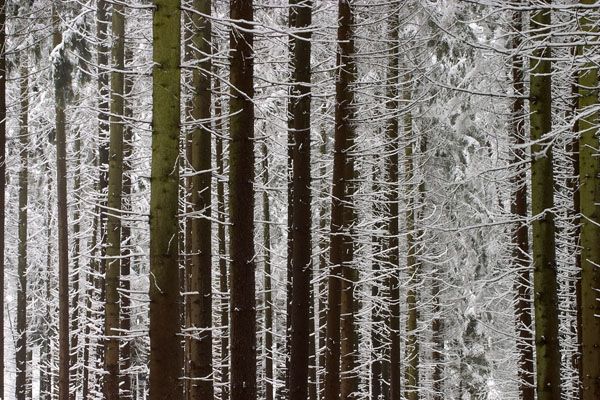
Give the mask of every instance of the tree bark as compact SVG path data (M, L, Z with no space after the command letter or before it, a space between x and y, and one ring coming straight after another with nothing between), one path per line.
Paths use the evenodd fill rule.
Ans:
M311 33L308 29L312 19L312 1L291 0L289 4L292 8L294 27L297 31L293 47L293 160L292 179L293 183L292 194L292 275L291 333L290 366L293 366L289 372L289 400L306 400L308 396L309 351L311 282L312 275L311 260L312 252L311 229L312 216L311 212L310 135L311 111L311 65L310 61L311 49Z
M18 260L17 277L18 281L17 292L17 330L16 353L16 374L15 387L17 400L26 400L28 382L27 355L28 351L27 340L27 284L28 214L28 165L29 143L29 100L28 57L26 53L19 55L18 60L20 64L20 107L19 130L20 156L19 185L19 208L18 217L19 221L18 236Z
M229 304L227 296L228 292L227 256L226 235L226 210L224 186L224 160L223 141L222 107L220 77L216 77L214 91L216 93L215 106L215 130L217 133L216 138L215 153L217 165L217 172L218 178L217 183L218 235L219 259L219 281L220 303L221 346L221 379L220 383L221 391L221 396L220 400L229 400L229 369L228 365L229 351L229 339L228 335L229 327Z
M350 161L348 151L353 135L352 119L353 115L352 104L354 98L351 86L354 81L354 65L352 57L354 53L353 30L353 10L352 3L344 0L339 0L338 5L338 29L337 33L338 49L336 64L336 96L335 119L334 156L331 215L330 242L330 260L331 268L328 281L327 333L325 361L326 365L325 378L325 400L338 400L341 394L340 373L341 340L340 329L342 298L342 282L344 269L347 265L350 255L346 253L352 248L352 239L350 229L349 213L344 210L349 201L348 190L351 169L348 165Z
M511 140L514 145L513 154L513 162L517 170L512 181L514 189L511 205L511 214L519 218L521 222L517 224L512 235L513 250L512 255L512 261L517 274L514 284L515 308L515 320L518 338L517 339L519 389L521 400L534 400L535 394L534 369L534 343L532 331L530 280L529 230L526 222L528 215L527 184L526 168L522 166L527 156L524 146L526 139L524 119L525 118L524 99L520 97L524 95L523 68L523 60L518 51L521 45L522 23L522 11L513 11L513 32L512 46L513 50L512 65L512 81L515 98L512 104Z
M552 114L550 48L539 40L530 60L530 135L533 142L531 149L532 155L531 171L532 211L534 219L532 226L533 243L535 326L537 385L537 400L559 400L561 392L560 377L560 367L561 363L558 333L558 322L557 274L554 215L554 179L552 163L552 143L550 138ZM551 32L551 20L550 1L546 0L544 8L534 11L530 23L530 28L536 31L539 36L543 35L544 41Z
M65 400L69 399L70 336L69 329L69 269L67 189L66 142L66 117L65 112L67 91L65 71L61 70L60 65L65 61L61 58L66 56L60 52L56 55L53 72L55 105L56 152L57 178L56 182L57 194L57 225L58 247L58 264L59 286L58 290L59 302L59 389L58 400ZM58 14L57 5L52 5L53 35L53 47L61 46L63 39L60 29L60 20Z
M321 189L319 193L328 194L319 200L320 207L319 212L319 273L320 277L318 303L319 303L319 345L319 391L318 396L320 400L324 399L326 352L327 309L327 298L323 295L327 290L327 280L322 278L327 275L328 267L327 251L329 244L326 231L328 210L326 204L328 200L329 185L325 177L327 170L327 165L324 159L327 153L327 132L322 127L321 136L321 143L320 147L321 163L319 171Z
M407 254L406 258L408 275L407 304L408 317L406 327L407 334L406 355L405 386L405 399L410 400L417 400L419 396L419 345L417 333L418 314L417 305L417 286L420 274L420 263L418 257L418 245L416 239L415 211L416 207L415 197L418 196L415 189L414 159L415 155L414 146L415 141L411 111L407 109L404 116L404 140L406 141L404 149L404 164L406 207L405 219L407 239ZM405 76L403 100L409 105L412 98L412 76L408 72Z
M128 222L122 222L122 231L121 240L124 247L121 263L120 299L121 303L121 329L123 335L120 358L121 366L120 370L121 374L120 380L121 394L121 399L134 399L134 394L132 390L131 374L129 370L132 365L132 358L131 345L132 339L129 335L131 330L131 281L132 247L131 228ZM133 79L130 71L125 64L124 89L124 108L123 112L125 117L123 129L123 176L122 199L122 209L127 212L131 212L131 194L132 186L131 177L132 163L131 159L133 143L133 130L131 125L126 123L134 116L130 98L133 86ZM133 63L133 55L129 47L126 51L126 63Z
M399 154L400 150L398 133L399 129L398 113L399 55L397 46L398 42L399 16L398 11L392 10L389 17L388 33L390 42L386 88L387 103L386 107L389 114L386 130L387 141L386 150L387 160L386 164L388 185L387 194L388 211L387 218L387 228L389 237L387 241L386 255L389 266L392 270L389 276L388 286L390 302L389 310L388 327L391 341L389 373L390 377L389 392L390 400L399 400L401 396L400 340L400 322L399 239L399 177L398 173L399 167Z
M123 3L114 3L112 9L112 38L111 57L112 61L111 78L111 89L109 137L108 203L106 240L107 244L106 253L107 258L105 280L105 336L104 355L105 359L104 394L106 400L119 400L120 348L120 297L119 293L121 264L121 250L122 228L121 219L123 176L124 86L124 45L125 23L124 7Z
M180 0L155 0L155 8L153 16L153 118L151 183L150 224L150 374L149 400L179 400L182 396L182 384L181 380L182 354L180 338L180 306L178 218L179 178L178 162L179 152L180 118Z
M191 263L190 290L193 294L189 297L191 325L197 330L190 344L190 354L189 373L191 381L189 398L196 400L211 400L214 395L212 359L212 273L211 195L211 180L212 176L211 163L211 68L211 27L210 18L212 1L208 0L194 0L193 5L195 12L191 15L193 58L197 63L192 74L192 120L195 126L191 134L192 138L191 161L193 175L191 185L191 207L195 214L191 221Z
M266 143L263 143L263 183L265 188L262 195L263 207L263 218L265 222L263 229L264 255L264 281L265 301L264 299L265 315L264 325L265 336L264 340L265 346L265 400L273 400L273 359L274 355L273 348L273 310L272 289L271 248L271 231L270 226L271 222L270 204L269 200L268 187L270 183L269 175L268 148Z
M253 0L232 0L230 4L230 17L233 21L230 33L231 64L230 77L230 135L229 206L230 218L231 298L230 302L231 318L231 400L256 400L256 317L255 294L254 203L254 135L253 40Z
M6 0L0 0L0 303L3 311L5 308L5 247L5 203L6 181L6 77L7 73L6 62ZM5 341L4 335L0 335L0 372L5 371L4 348ZM0 373L0 396L4 396L4 373ZM0 332L5 332L4 316L4 312L0 312Z
M600 144L598 137L598 113L596 109L598 104L598 67L592 61L586 61L580 68L578 81L579 91L578 109L579 113L578 127L580 132L579 153L579 184L581 219L581 258L582 268L581 279L582 357L582 375L581 379L583 400L600 399L600 317L600 304L597 299L600 288L600 247L598 243L600 239L600 210L598 204L600 204L600 161L597 154ZM579 24L585 35L586 42L598 32L597 19L589 15L592 10L581 10L582 14L579 18ZM591 46L581 46L578 53L583 58L588 58L588 53L596 50ZM586 6L598 4L595 0L581 0L580 4Z

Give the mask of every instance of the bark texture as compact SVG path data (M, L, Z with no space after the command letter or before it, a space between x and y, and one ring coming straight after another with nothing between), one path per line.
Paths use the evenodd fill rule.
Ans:
M191 273L188 278L190 283L190 322L195 331L190 344L189 366L190 388L189 398L193 400L211 400L214 395L212 355L212 272L211 195L211 179L212 175L211 164L211 100L212 96L211 87L211 25L210 20L212 0L194 0L193 5L194 11L191 16L192 33L191 40L193 52L192 57L195 67L192 74L192 105L191 116L193 123L191 150L191 164L194 175L191 180L191 206L194 216L191 221Z
M181 378L182 356L181 341L179 336L181 319L179 311L180 307L178 216L179 174L178 165L180 125L180 36L181 14L179 0L156 0L153 18L153 114L150 219L150 376L149 400L179 400L182 396L182 384Z
M536 348L537 392L537 400L559 400L561 392L560 377L560 353L558 333L558 321L557 274L554 211L554 178L552 162L552 143L549 137L552 125L551 71L550 50L544 43L538 42L530 62L530 138L534 143L531 147L532 156L531 171L532 212L534 220L532 224L534 277L535 335ZM551 29L551 8L545 7L531 13L530 29L534 30L545 40ZM549 7L550 0L543 2Z
M104 356L105 369L107 373L104 377L104 395L106 400L119 400L120 348L120 297L119 293L121 264L121 219L123 176L124 88L124 44L125 24L124 7L122 3L114 3L112 9L112 38L113 44L111 52L112 66L110 81L111 88L109 138L108 205L110 211L107 216L106 247L105 301L105 333Z
M352 168L349 168L350 158L348 152L354 135L352 123L353 113L353 94L351 86L354 80L354 66L352 58L354 54L353 29L353 7L351 2L340 0L338 4L338 29L337 33L338 49L336 64L336 93L333 176L331 214L330 243L330 270L328 282L327 329L325 364L325 400L339 400L341 393L341 334L342 282L349 258L348 252L352 247L352 239L350 231L350 222L348 218L351 214L346 211L349 206L348 185Z
M311 282L312 274L311 257L312 253L311 230L311 194L310 153L311 93L310 89L311 73L310 54L311 56L310 29L312 14L312 2L293 0L289 3L292 8L294 27L297 31L293 47L293 145L292 194L292 275L291 332L290 366L293 366L289 372L289 399L294 400L305 400L308 396L309 353Z
M232 24L230 34L231 62L230 81L230 130L229 211L231 227L230 232L230 259L231 295L230 304L231 326L230 336L231 344L231 400L256 400L256 317L255 294L254 203L254 105L252 100L254 95L253 80L253 0L232 0L230 4L230 18L236 22Z
M581 379L583 400L600 399L600 304L598 300L600 287L600 216L600 160L597 155L600 145L598 134L598 68L595 63L587 61L580 67L578 83L579 89L579 118L578 125L580 133L579 150L579 183L581 222L581 289L582 375ZM591 9L587 9L579 19L579 25L587 36L585 40L589 41L598 31L596 18L590 16ZM591 51L597 50L591 46L581 46L580 55L585 59ZM580 4L586 6L596 5L596 0L581 0Z

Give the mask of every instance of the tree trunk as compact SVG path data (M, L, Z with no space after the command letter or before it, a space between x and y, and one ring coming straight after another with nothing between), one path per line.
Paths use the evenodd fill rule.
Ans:
M69 400L69 371L70 361L69 346L70 342L69 323L69 272L68 229L66 145L66 118L65 113L67 90L65 73L60 67L64 61L61 57L67 57L60 52L56 56L60 60L55 60L53 72L55 104L56 154L57 179L56 183L57 191L57 209L58 263L59 287L58 291L59 303L59 400ZM53 30L53 48L60 46L63 40L60 28L60 20L58 15L57 6L53 4L52 8Z
M264 342L265 344L265 396L266 400L273 400L273 317L272 283L271 274L272 276L271 261L271 229L270 231L271 218L268 189L270 183L269 176L268 148L266 143L263 143L263 183L265 188L262 195L264 225L263 229L264 255L264 266L265 316L264 328L265 334Z
M390 400L400 400L401 394L400 339L400 312L399 251L399 177L398 173L399 167L399 155L400 151L398 133L399 128L398 113L398 94L399 62L398 44L399 14L397 10L392 10L389 17L388 33L390 40L386 93L387 101L386 108L390 116L386 128L387 144L386 148L387 162L386 161L388 187L387 192L388 213L387 218L387 229L389 237L387 241L387 247L385 251L389 266L393 270L389 276L388 286L390 302L388 324L388 328L391 339L389 373L390 377L389 392Z
M353 138L352 112L353 94L351 86L354 80L354 66L352 57L354 53L353 30L353 11L351 3L344 0L339 0L338 5L338 30L337 34L338 46L336 65L336 93L334 155L330 239L330 261L331 267L328 282L327 333L325 361L326 365L325 378L325 400L338 400L341 394L340 375L340 357L341 353L340 328L342 297L342 282L344 270L351 255L346 254L353 246L348 217L352 215L344 210L349 199L348 192L348 182L351 178L349 164L348 150Z
M5 308L5 247L5 202L6 180L6 77L7 73L6 62L6 0L0 0L0 103L0 303L3 311ZM4 348L5 341L4 335L0 335L0 371L5 371ZM0 372L0 397L4 397L4 374ZM0 332L5 332L4 317L4 312L0 312Z
M81 379L79 374L82 366L78 363L79 359L79 347L78 343L80 334L79 325L79 313L80 309L79 302L80 280L80 266L79 257L75 256L72 261L72 280L71 316L71 333L70 343L71 348L70 361L70 366L72 381L76 383L75 389L71 390L70 397L71 400L76 400L78 390ZM82 174L81 163L81 137L80 132L75 132L74 148L76 169L74 176L73 187L73 192L79 194L81 190L81 178ZM81 216L79 200L75 201L73 216L73 255L80 255L81 249L81 239L80 235L81 227L80 222Z
M106 269L106 259L107 237L106 233L108 173L109 155L109 142L108 138L110 109L109 98L110 89L109 84L109 50L108 46L109 40L108 30L109 24L109 3L105 0L97 0L96 19L97 61L97 88L99 97L98 106L98 164L99 168L98 185L99 200L97 206L98 215L99 245L99 256L95 266L93 278L99 304L105 304L105 289L104 276ZM91 357L94 369L104 369L104 348L95 341L95 354ZM104 322L99 318L94 320L93 324L97 325L99 329L104 329ZM90 383L84 381L84 385L91 390ZM90 378L89 372L86 379ZM102 382L102 379L96 380Z
M524 146L526 139L524 120L525 116L524 99L519 97L524 95L523 69L523 60L518 50L521 46L522 22L522 11L513 11L513 25L514 35L512 41L512 45L514 52L512 59L512 69L513 89L515 97L512 104L512 141L514 145L513 154L513 162L517 171L512 181L514 189L513 198L511 204L511 214L520 220L512 234L512 242L513 246L512 261L517 274L514 284L515 306L515 320L518 338L517 338L519 389L521 400L534 400L535 395L534 370L534 344L532 332L530 280L529 245L529 239L528 226L525 222L528 216L528 210L526 172L523 164L527 156Z
M104 395L106 400L119 400L120 367L119 363L120 355L120 298L119 294L121 263L121 238L122 228L121 220L123 173L123 137L124 123L123 119L124 107L124 42L125 24L124 7L123 3L114 3L112 11L112 44L111 57L112 61L111 82L110 119L109 133L110 137L108 183L108 193L107 246L106 253L107 259L105 281L105 339L104 352L105 360Z
M178 218L179 172L178 167L180 124L180 0L155 0L155 10L153 16L153 117L150 219L150 351L149 379L150 383L149 400L179 400L182 396L182 384L181 380L182 354L180 338L180 306Z
M18 216L19 222L18 235L19 239L18 246L18 263L17 276L18 280L17 293L17 320L16 363L16 378L15 382L16 400L25 400L27 393L27 378L28 374L27 363L27 285L28 211L28 165L29 143L29 100L28 57L26 52L18 57L20 64L20 107L19 130L20 156L19 185L19 209Z
M191 325L197 330L190 344L190 355L189 372L191 381L189 398L195 400L212 400L214 394L212 360L212 271L211 196L211 96L211 25L210 21L211 7L211 0L195 0L193 4L195 11L190 18L194 29L192 37L193 57L198 63L193 72L192 85L193 89L192 102L192 118L195 127L192 132L192 155L191 164L194 175L191 184L191 207L195 214L191 221L191 263L190 290L193 294L189 297Z
M291 0L294 27L298 32L293 44L293 136L292 205L293 209L292 216L292 290L290 366L293 366L289 372L289 400L306 400L308 396L309 351L311 282L312 275L311 264L312 249L311 232L311 195L310 152L311 94L310 86L311 78L311 65L310 61L311 49L311 33L307 28L311 26L312 12L312 1Z
M293 286L292 287L293 275L293 240L294 220L293 215L294 211L293 204L294 197L293 192L293 169L294 141L294 123L295 99L293 95L293 85L288 86L287 117L287 127L288 131L287 152L287 240L286 277L286 316L285 339L285 382L280 388L280 397L289 398L290 380L291 369L290 365L291 361L291 350L292 342L291 337ZM292 35L288 35L288 62L289 74L292 79L295 77L294 48L296 41ZM291 30L295 27L296 9L290 4L288 4L288 26Z
M44 400L51 399L51 394L53 389L52 358L50 347L51 339L53 335L54 325L52 320L51 303L51 290L50 279L53 275L51 258L52 250L52 214L54 210L51 204L50 198L47 199L45 214L46 236L46 264L45 285L46 313L48 317L45 328L40 351L40 398ZM43 168L47 178L47 183L46 190L50 194L52 189L49 162L47 160Z
M254 152L253 55L253 0L232 0L230 4L230 17L233 21L230 33L230 68L230 137L229 206L230 218L231 298L230 302L231 318L231 400L256 400L256 332L254 222Z
M406 350L405 389L405 399L410 400L417 400L419 396L419 345L417 333L418 312L417 307L417 289L420 273L420 265L418 257L418 245L416 241L415 210L417 206L415 202L416 193L414 179L414 137L411 110L406 110L404 117L404 140L406 141L404 149L404 170L406 205L406 213L405 218L407 238L407 254L406 258L408 275L407 304L408 317L406 326L407 336ZM412 93L412 74L406 74L403 98L406 104L410 104Z
M221 396L220 400L229 400L229 369L228 365L229 361L229 339L228 335L229 327L229 319L228 288L226 232L226 214L224 186L224 163L223 140L222 107L220 77L216 77L214 91L216 93L215 106L215 130L217 133L216 137L215 154L217 165L217 173L218 177L217 184L218 231L217 233L219 252L219 281L220 303L221 345L221 379L220 383L221 391Z
M325 367L327 316L327 299L325 295L327 288L327 280L322 278L327 275L328 268L327 251L329 245L326 232L327 220L327 212L326 201L328 201L328 196L319 199L320 208L319 213L319 278L320 279L318 296L319 308L319 321L318 325L319 337L319 363L319 399L324 399L325 373ZM324 159L327 153L327 133L323 127L321 134L322 141L320 146L321 164L319 171L321 189L319 193L328 194L329 190L329 185L325 177L327 170L327 165Z
M132 259L131 229L129 223L125 221L122 225L122 232L121 239L124 249L121 265L120 299L121 303L121 329L124 336L121 348L120 361L122 366L120 379L121 399L133 399L131 376L129 370L132 366L131 337L129 337L131 326L131 279L130 275ZM129 70L124 77L124 108L123 112L125 117L123 129L123 176L122 199L122 209L127 212L131 212L131 193L132 187L131 176L132 164L131 159L133 142L132 126L126 122L133 117L130 98L133 85L133 79ZM129 47L126 51L126 63L133 63L133 55Z
M598 204L600 203L600 161L597 154L600 144L598 137L598 113L596 109L598 104L598 67L589 60L580 67L578 83L579 87L579 118L578 125L580 133L579 152L579 169L581 224L581 259L582 265L581 284L582 336L582 384L583 400L600 399L600 317L600 304L597 299L600 288L600 248L597 244L600 240L600 212ZM583 15L579 17L579 25L587 36L584 40L587 41L598 32L597 19L586 14L593 10L582 10ZM581 56L588 58L588 53L596 50L591 46L582 46L579 50ZM581 0L580 4L590 7L596 4L596 0Z
M530 61L530 123L532 146L531 180L532 202L532 214L535 218L532 224L533 242L535 324L537 387L538 400L559 400L561 391L560 382L560 354L558 332L557 263L556 262L555 227L553 210L554 204L554 179L552 163L552 143L549 137L552 117L550 48L539 41ZM551 9L547 7L533 12L530 28L546 39L551 32ZM551 3L547 0L545 4Z

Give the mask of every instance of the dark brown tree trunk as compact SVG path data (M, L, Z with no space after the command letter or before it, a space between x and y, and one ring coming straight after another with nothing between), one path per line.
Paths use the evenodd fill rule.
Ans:
M537 400L559 400L561 396L560 366L561 362L558 329L559 322L557 284L556 244L554 214L554 183L552 141L552 110L551 49L546 43L552 32L550 0L545 0L543 7L531 13L530 29L537 31L537 39L534 43L535 49L530 60L530 116L531 164L531 190L532 214L535 218L532 224L532 243L534 274L535 340L536 346Z
M121 327L123 336L121 350L121 376L120 380L121 398L128 400L133 399L131 376L130 369L132 365L131 339L130 335L131 327L131 277L132 247L131 228L129 222L122 222L122 234L123 256L121 262L121 280L120 285L121 291L120 295L121 307ZM133 85L133 80L128 69L124 77L124 108L125 124L123 132L123 174L122 209L126 212L131 212L131 192L132 188L131 175L132 165L131 161L132 149L132 126L126 122L133 117L130 98ZM130 49L126 49L126 62L130 64L133 60L133 55Z
M109 100L109 78L110 74L109 65L108 31L109 23L109 3L105 0L97 0L96 14L97 64L97 89L99 98L98 103L98 165L99 169L98 184L98 199L97 209L99 217L97 222L99 235L97 239L99 244L97 259L94 263L95 269L93 277L97 301L101 304L105 304L105 289L104 276L106 269L106 254L107 242L106 227L109 150L108 140L110 107ZM95 369L104 369L104 348L95 342L95 349L92 363ZM83 384L92 391L89 381L90 375L85 368L86 379ZM100 322L94 322L100 329L104 329L104 321L100 318Z
M215 153L217 165L217 176L218 174L217 186L218 230L217 234L218 238L219 256L219 281L220 303L221 345L220 351L221 363L221 379L220 383L221 391L221 396L220 400L229 400L229 369L228 365L229 351L229 314L228 287L226 233L226 219L225 188L223 177L225 172L224 161L223 140L221 135L223 134L222 113L222 103L220 79L218 76L215 80L214 92L216 93L215 106L215 130L217 133L216 138Z
M28 67L27 52L18 57L20 64L20 108L19 131L20 155L19 188L19 204L18 253L17 319L16 361L16 378L15 382L16 400L25 400L27 392L27 378L28 374L27 361L28 348L27 343L27 267L28 203L28 169L29 137L28 116L29 112Z
M79 338L80 334L79 325L79 317L80 307L79 303L80 279L80 266L79 257L74 257L72 261L72 276L71 280L72 284L71 313L71 331L70 346L71 350L70 359L70 363L71 377L72 381L77 383L74 390L71 390L70 397L71 400L76 400L77 393L79 386L82 364L79 364ZM74 147L76 170L74 175L73 192L79 194L81 189L81 178L82 174L81 163L81 136L79 132L75 133ZM73 215L73 254L80 255L81 241L80 233L81 229L80 220L81 216L79 200L76 200Z
M230 302L231 318L231 400L256 400L256 318L255 295L254 202L254 152L253 55L253 0L232 0L230 4L230 17L233 21L230 34L231 61L230 80L230 133L229 208L230 218L231 298Z
M375 199L372 204L372 212L374 217L377 221L373 227L373 232L371 238L371 245L373 257L372 261L371 272L373 281L371 285L371 295L373 302L371 313L372 324L370 328L371 352L371 374L370 378L371 400L380 400L385 394L385 389L383 374L383 367L386 343L386 338L384 334L385 312L384 300L386 295L384 288L385 284L383 266L385 265L382 253L384 249L384 240L385 224L380 220L384 214L385 206L383 201L376 197L382 192L382 186L380 183L381 170L379 156L375 156L373 160L374 167L372 173L372 192Z
M119 293L122 251L121 247L122 233L121 215L122 201L123 171L123 139L124 123L123 119L124 107L124 60L125 26L124 5L120 3L114 3L112 9L112 46L111 50L112 68L110 80L111 87L109 139L108 202L109 211L107 221L106 243L107 247L106 252L107 258L105 280L105 327L104 358L106 375L104 377L104 395L106 400L117 400L121 397L119 392L120 372L120 308L121 304Z
M4 287L5 281L5 263L4 259L5 253L5 201L6 179L6 77L7 73L6 64L6 0L0 0L0 303L3 311L5 307L5 291ZM0 335L0 371L5 371L4 350L4 335ZM4 396L4 374L0 372L0 396ZM0 311L0 332L4 332L4 313Z
M57 194L57 209L58 263L59 287L58 289L59 306L59 400L69 400L69 372L70 360L69 347L70 342L69 323L69 274L68 225L66 145L66 118L65 113L67 89L63 70L59 70L61 62L55 62L53 71L55 104L56 152L57 178L56 182ZM52 12L53 26L53 45L55 49L61 44L63 39L60 29L60 20L58 15L57 6L53 4ZM65 54L57 54L57 57L65 57Z
M399 23L398 11L392 10L388 23L388 32L390 43L386 88L387 103L386 107L390 117L386 126L387 146L386 150L387 158L386 167L387 171L388 193L387 201L388 205L387 224L388 237L385 253L392 272L389 276L388 285L390 300L388 323L388 328L391 340L389 373L390 373L389 395L391 400L400 400L401 392L400 345L400 304L399 259L399 178L398 174L399 166L399 155L400 151L398 133L399 128L398 113L398 103L399 57L397 45L399 39L398 35Z
M404 140L406 141L404 149L404 170L406 209L405 216L406 239L407 251L406 258L408 277L408 285L406 298L408 318L406 324L406 340L405 399L410 400L418 400L419 396L419 342L417 333L418 311L417 286L419 282L421 266L418 257L419 246L417 242L416 219L416 210L418 206L415 200L418 195L416 190L414 168L415 148L415 139L413 131L413 124L411 110L406 110L404 116ZM412 75L408 72L405 76L403 100L408 105L412 100Z
M319 272L320 278L318 299L319 307L319 344L318 342L319 350L319 391L318 396L321 400L324 398L325 376L325 367L327 316L327 299L325 295L327 288L327 280L321 277L328 275L328 267L327 250L329 245L326 232L327 224L327 214L328 210L326 204L329 200L328 196L325 196L319 200L320 205L319 214ZM327 170L327 165L324 159L327 153L327 144L328 138L326 130L323 128L321 134L321 143L320 147L321 165L319 170L321 193L325 194L329 194L329 184L325 178Z
M191 221L191 265L190 290L193 294L189 296L190 304L190 324L197 330L190 344L189 376L191 380L189 400L212 400L214 395L212 359L212 264L211 203L211 103L211 25L210 21L211 7L211 0L194 0L193 5L195 11L191 17L193 32L192 37L193 57L198 63L192 74L192 119L196 127L192 132L191 167L194 174L191 187L191 209L196 214Z
M183 384L181 380L182 356L181 342L179 337L181 317L179 310L181 304L179 276L179 242L178 238L179 173L178 164L180 128L180 45L181 5L179 0L155 0L155 9L153 15L153 117L150 218L150 327L149 400L180 400L183 393Z
M338 31L337 35L338 45L336 76L336 92L334 158L331 215L330 256L331 269L328 279L327 338L326 345L325 400L339 400L341 392L340 362L341 350L340 324L342 301L342 280L349 274L343 269L349 267L347 264L351 256L348 252L353 246L351 234L350 218L352 211L347 212L346 207L349 201L348 188L352 170L348 153L353 137L353 94L351 86L354 80L354 64L352 58L354 54L353 30L353 11L351 3L344 0L340 0L338 4L339 9L338 18Z
M265 298L264 302L265 312L264 328L265 334L264 340L265 346L265 400L273 400L273 316L272 281L271 277L272 273L271 264L271 231L270 227L271 221L270 205L269 198L268 187L270 183L269 176L268 148L266 143L263 143L263 183L265 188L262 195L264 224L263 231L264 253L264 286Z
M53 275L53 267L51 255L52 255L52 213L54 209L49 197L47 200L45 213L46 235L46 264L45 285L46 313L48 317L44 330L44 335L40 350L40 395L41 399L46 400L52 398L51 394L53 390L52 357L50 348L51 338L54 333L54 326L51 315L51 287L50 280ZM44 171L47 177L46 189L47 193L51 193L52 188L49 164L47 160L44 166Z
M432 298L432 309L433 317L431 326L433 347L432 352L432 363L434 364L432 376L432 382L433 400L443 400L446 398L443 390L444 371L443 364L443 351L444 347L443 334L443 320L440 314L441 310L440 303L440 285L439 268L437 268L433 277L431 294Z
M108 139L110 106L109 99L109 94L110 90L109 83L109 50L108 46L109 6L107 0L97 0L96 23L96 32L98 45L97 50L97 71L99 103L98 104L98 136L99 146L98 150L99 174L99 185L98 189L99 197L99 212L100 218L99 222L100 234L100 247L99 274L96 275L96 285L100 288L99 295L99 302L104 305L105 299L105 294L104 275L106 268L106 253L107 237L106 233L107 203L108 172L109 156L109 143ZM99 356L97 362L101 368L104 357L102 347L99 346Z
M289 391L291 400L306 400L308 395L309 352L311 281L312 276L311 263L312 244L311 239L311 195L310 152L311 94L310 87L311 77L310 62L311 48L309 28L312 20L312 1L291 0L294 26L297 31L293 47L293 136L292 205L293 209L292 216L292 293L290 366L293 366L289 372Z
M287 247L286 270L286 317L285 340L285 383L280 388L282 397L289 398L290 379L291 369L290 365L291 359L291 331L293 288L292 284L293 278L293 236L294 224L293 214L294 210L293 205L293 169L294 139L294 121L295 99L293 95L293 86L288 87L287 116L287 127L288 131L287 152ZM288 38L289 73L292 78L295 76L294 67L294 48L296 40L291 34ZM288 4L288 25L291 31L295 25L296 9Z
M512 236L513 250L512 258L517 274L514 284L516 326L518 335L517 342L517 349L519 357L519 390L521 400L533 400L535 396L533 353L534 345L532 331L530 280L530 263L528 226L526 222L528 214L526 171L524 164L527 160L527 156L524 146L526 142L524 98L519 97L524 95L523 68L523 59L518 50L521 46L522 22L522 11L514 11L513 16L513 29L514 33L512 44L514 51L512 59L512 69L513 89L515 97L512 106L512 126L511 139L514 145L513 154L513 163L518 170L513 179L514 191L511 206L511 214L519 218L520 222L516 226Z
M581 370L582 400L594 400L600 398L600 304L598 300L600 287L600 245L600 211L598 205L600 201L600 160L598 156L599 141L598 136L598 85L599 81L597 64L589 60L590 55L598 50L592 45L584 45L579 47L578 55L582 58L583 63L580 67L578 79L578 109L579 115L578 126L580 134L579 145L579 183L581 222L581 279L580 283L581 333ZM598 17L589 10L582 9L577 24L583 32L584 42L587 43L598 35ZM579 0L582 7L597 7L597 0Z

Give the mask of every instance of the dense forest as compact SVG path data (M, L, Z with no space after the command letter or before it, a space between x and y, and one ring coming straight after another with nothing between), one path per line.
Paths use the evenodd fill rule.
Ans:
M599 121L600 1L581 0L0 0L0 302L0 399L87 400L600 400L600 162Z

